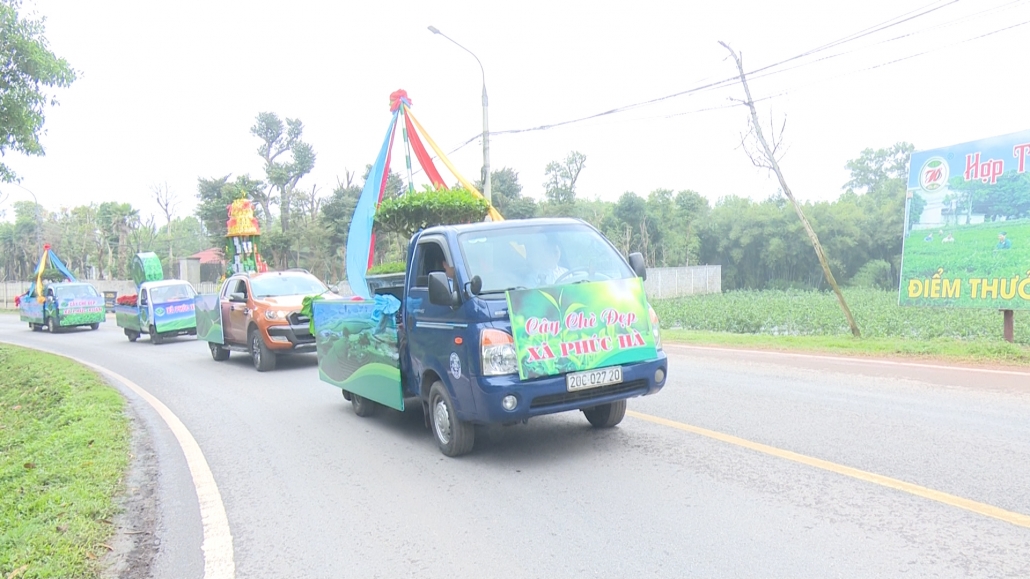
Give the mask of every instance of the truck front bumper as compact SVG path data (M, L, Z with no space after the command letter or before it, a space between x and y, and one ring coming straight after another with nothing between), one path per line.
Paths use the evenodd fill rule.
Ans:
M623 379L621 383L601 387L568 392L564 375L521 381L517 374L492 377L473 377L471 381L475 403L474 415L462 416L462 419L477 423L515 422L537 416L587 408L639 396L654 394L663 387L667 379L668 367L667 358L662 350L657 358L643 362L622 365ZM508 395L516 396L517 404L512 411L504 410L501 400Z
M271 350L280 352L286 350L297 353L314 352L316 347L315 338L311 333L308 324L277 324L268 326L266 330L268 337L266 343Z

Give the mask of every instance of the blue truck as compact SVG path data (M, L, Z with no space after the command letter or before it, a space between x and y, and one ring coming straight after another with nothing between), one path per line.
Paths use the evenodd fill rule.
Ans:
M579 410L595 428L615 427L625 416L627 398L657 393L665 385L668 363L661 346L658 319L644 296L645 261L639 253L623 257L609 240L587 223L573 219L532 219L433 227L417 232L410 241L404 273L369 277L367 299L323 299L311 303L321 379L340 388L358 416L372 416L380 405L403 411L406 404L418 403L442 453L454 457L472 451L476 425L518 423L540 415Z

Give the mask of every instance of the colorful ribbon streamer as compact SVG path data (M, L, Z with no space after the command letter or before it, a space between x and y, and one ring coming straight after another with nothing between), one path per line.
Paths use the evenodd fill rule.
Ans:
M458 180L461 185L478 197L483 198L483 195L466 179L461 175L443 152L428 134L407 107L404 107L406 117L410 119L429 145L433 149L437 156ZM489 215L493 221L503 221L504 219L496 209L491 205L489 211Z
M365 277L368 267L370 253L374 247L373 229L375 213L380 201L385 180L388 175L388 159L392 141L399 114L399 110L394 113L377 159L366 179L362 192L358 200L348 232L346 257L347 277L353 293L369 300L370 296Z

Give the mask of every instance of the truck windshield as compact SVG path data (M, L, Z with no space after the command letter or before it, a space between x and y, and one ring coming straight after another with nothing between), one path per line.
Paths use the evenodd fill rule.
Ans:
M69 286L59 286L55 288L56 296L63 299L73 299L99 297L99 294L93 286L89 285L73 285Z
M301 275L270 275L257 278L251 280L251 285L253 296L258 298L294 295L311 295L325 293L329 289L323 283L313 276Z
M161 286L152 288L150 293L152 302L157 303L163 303L182 300L191 299L196 295L192 287L186 284L176 284L178 285Z
M600 281L633 277L634 273L610 243L594 229L584 224L573 224L503 227L460 234L458 239L470 279L478 274L483 281L481 294L500 292L513 288L531 288L584 281Z

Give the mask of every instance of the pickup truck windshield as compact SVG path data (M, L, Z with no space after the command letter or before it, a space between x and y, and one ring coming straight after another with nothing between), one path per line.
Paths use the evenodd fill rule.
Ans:
M99 294L93 286L89 285L74 285L70 286L59 286L55 288L57 298L72 299L84 298L99 297Z
M155 303L163 303L182 300L191 299L196 295L191 286L184 284L178 284L180 285L162 286L151 288L151 301Z
M504 291L510 288L531 288L584 281L600 281L633 277L634 273L608 241L593 229L581 224L517 226L464 233L459 235L458 240L468 271L469 279L478 274L483 282L481 294Z
M323 283L313 276L301 275L270 275L250 280L253 296L257 298L286 296L291 295L311 295L325 293L329 289Z

